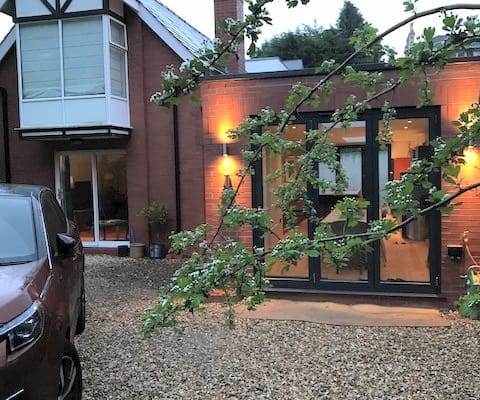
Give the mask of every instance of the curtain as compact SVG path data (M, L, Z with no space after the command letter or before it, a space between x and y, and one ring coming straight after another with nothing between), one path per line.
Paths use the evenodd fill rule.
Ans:
M112 47L110 49L110 66L111 88L111 94L118 97L126 98L126 79L125 56L126 56L125 52L126 51Z
M27 24L20 26L20 43L23 95L23 99L50 98L61 97L60 46L58 24L56 21L43 23Z
M95 17L93 18L83 18L67 20L63 21L63 52L64 72L65 96L75 96L105 94L104 75L103 34L102 21L101 17Z

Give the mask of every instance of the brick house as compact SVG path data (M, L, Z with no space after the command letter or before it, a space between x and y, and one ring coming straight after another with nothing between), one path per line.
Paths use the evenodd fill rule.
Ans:
M168 64L177 65L192 56L206 38L155 0L61 1L37 0L37 7L26 8L23 0L0 2L3 11L16 16L17 27L0 45L0 84L4 107L3 128L6 133L0 141L0 161L0 179L45 184L56 188L59 200L72 217L85 224L84 239L87 246L104 249L128 242L128 225L138 241L148 242L148 229L137 213L150 200L164 201L168 206L170 218L167 232L191 227L205 221L214 225L218 218L217 208L226 175L236 184L235 168L239 166L241 143L227 143L225 132L267 105L282 110L288 89L297 81L314 82L317 78L308 70L244 74L244 59L232 59L228 66L229 73L204 79L201 86L202 109L184 102L174 110L161 109L149 103L148 98L158 87L159 73ZM471 262L465 257L458 259L449 257L448 246L461 245L463 232L468 230L473 254L480 254L480 225L476 217L480 209L478 198L474 192L462 196L463 205L447 217L434 213L375 245L368 257L357 257L346 269L336 270L318 258L304 258L296 268L284 273L279 266L274 266L269 276L276 289L289 291L410 296L453 299L463 292L463 282L459 277ZM441 72L430 75L435 97L434 106L417 109L415 81L387 96L399 113L393 124L393 142L387 149L380 148L375 140L381 119L380 102L358 119L348 131L334 129L332 139L338 147L338 155L351 180L343 195L360 196L371 201L365 221L390 214L383 200L382 188L388 180L399 178L417 158L428 157L430 140L457 134L450 122L477 100L480 83L480 58L472 57L454 60ZM62 32L63 58L60 87L42 87L35 79L35 69L28 69L29 46L35 50L36 25L48 28L55 24L55 32ZM82 28L81 20L97 25L100 40L98 48L104 59L102 74L87 84L68 70L68 33ZM304 108L286 134L293 139L301 138L306 130L329 125L329 115L357 90L343 85L337 89L331 101L318 109ZM277 156L265 152L264 160L256 165L256 173L241 190L239 200L243 205L265 207L273 201L272 187L262 178L283 161ZM309 195L324 223L338 224L338 216L332 206L338 198L337 194L310 190ZM241 16L241 0L215 0L216 17ZM237 233L237 238L250 245L272 247L275 243L273 236L258 237L248 228ZM474 159L479 155L472 149L463 175L465 183L477 181L480 177ZM270 209L279 238L283 235L282 214ZM299 217L298 230L311 234L315 228ZM319 177L336 179L324 166L318 165ZM377 65L368 67L394 76L397 72ZM422 190L414 192L422 202ZM75 89L67 94L69 83ZM229 155L222 156L227 146Z
M151 104L148 100L158 87L164 67L169 64L178 65L195 54L196 50L209 39L155 0L111 1L93 0L55 1L31 0L25 1L0 1L0 10L12 16L16 25L0 45L0 87L4 106L0 153L0 180L42 184L55 188L58 198L67 212L81 227L85 246L93 248L115 248L121 244L128 244L130 234L138 242L148 243L148 226L138 215L139 210L151 200L166 203L169 217L168 226L162 230L163 241L171 231L195 226L204 220L204 187L200 108L186 101L171 111Z

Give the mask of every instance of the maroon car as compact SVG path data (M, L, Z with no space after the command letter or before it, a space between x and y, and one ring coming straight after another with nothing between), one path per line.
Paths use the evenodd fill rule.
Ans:
M44 187L21 185L0 185L0 400L24 400L81 399L82 383L79 357L74 345L74 337L83 331L85 326L84 265L83 248L75 225L67 219L51 191Z

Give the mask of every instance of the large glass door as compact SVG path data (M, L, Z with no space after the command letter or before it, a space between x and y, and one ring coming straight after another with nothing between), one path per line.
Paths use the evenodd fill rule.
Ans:
M56 154L56 177L57 197L65 212L78 226L82 241L87 245L117 246L119 242L128 241L129 228L128 219L128 206L126 172L126 157L124 153L109 151L100 152L69 152Z
M430 286L434 288L438 285L438 279L439 275L434 265L437 258L438 246L438 236L434 233L439 230L439 217L435 212L414 221L391 235L388 240L382 239L379 244L379 271L377 285L386 287L405 286ZM400 180L404 174L408 174L412 164L418 160L427 159L430 153L429 143L431 139L430 134L431 119L426 117L397 118L391 122L392 141L387 150L379 153L378 181L379 187L379 217L389 218L400 224L411 215L392 215L384 198L384 192L385 184L390 180ZM429 205L426 200L428 196L428 190L419 185L412 191L412 197L419 202L419 209L425 208Z
M280 177L263 186L263 194L264 204L269 206L268 211L275 224L272 233L266 234L264 238L264 245L266 249L271 250L275 245L279 239L284 239L288 234L285 224L284 216L279 208L271 206L276 202L277 198L275 194L275 189L285 181L289 177ZM272 264L267 276L273 280L308 281L310 276L309 265L309 259L305 256L295 266L287 267L281 263L276 263ZM299 151L292 151L287 154L282 155L269 151L264 151L262 165L264 176L269 176L279 169L286 162L294 163L297 157L303 154L305 150ZM296 124L288 126L284 136L286 140L297 141L305 141L305 136L306 126L302 124ZM303 205L299 203L296 207L295 212L297 219L296 229L305 235L308 235L308 222L303 213Z
M341 165L348 180L346 187L342 192L318 191L318 214L323 224L328 224L335 235L340 235L346 233L362 233L367 231L367 216L365 212L357 226L353 227L346 227L345 220L341 218L340 212L335 206L339 200L348 197L363 200L367 194L366 185L367 167L365 161L366 121L356 121L347 128L339 127L332 127L330 123L319 123L319 129L330 129L330 142L337 146L337 158ZM368 274L367 255L359 253L353 255L349 263L341 268L330 264L324 259L320 260L320 279L324 281L360 281L364 282L368 280ZM320 163L318 169L320 178L335 183L339 177L326 166Z
M366 231L370 220L380 218L390 218L400 222L409 216L393 216L385 200L385 184L391 180L398 179L409 170L415 160L428 157L431 142L439 133L439 110L433 107L428 109L413 109L397 110L398 117L392 123L392 143L383 149L377 140L382 114L378 111L365 112L364 119L351 124L349 128L332 127L326 118L310 114L308 118L302 117L305 124L290 125L285 136L291 140L305 140L305 129L320 129L330 128L330 140L337 146L337 156L348 179L348 184L342 192L322 191L309 187L308 192L310 200L315 204L321 224L329 224L333 233L362 233ZM287 288L349 291L424 293L438 293L440 278L440 215L432 213L427 217L417 220L390 236L388 240L373 242L371 252L354 254L346 265L339 267L330 264L325 257L304 257L296 266L286 269L280 263L272 265L268 277L274 286ZM281 166L289 157L292 161L300 155L295 153L282 156L264 151L262 162L257 164L257 169L253 178L253 205L267 208L276 225L273 233L262 237L254 235L255 244L270 249L274 247L276 242L287 235L281 211L271 206L276 200L274 189L283 182L279 179L272 181L264 178ZM356 227L347 228L335 204L344 197L368 200L369 206ZM303 217L299 204L297 230L312 237L315 227ZM325 165L318 164L319 178L335 182L340 178ZM425 206L426 192L420 188L415 188L413 195L418 199L420 207ZM440 187L439 176L432 176L434 185Z

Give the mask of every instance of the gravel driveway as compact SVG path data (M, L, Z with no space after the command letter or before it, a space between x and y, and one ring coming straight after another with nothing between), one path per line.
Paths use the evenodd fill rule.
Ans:
M147 399L340 399L409 399L480 400L480 322L452 318L450 328L382 328L338 326L289 321L239 320L235 331L224 328L221 306L213 304L208 315L185 316L184 320L185 332L181 335L165 329L152 339L144 339L139 331L141 312L152 303L156 296L156 289L168 279L176 265L174 261L122 258L103 256L87 256L86 280L87 294L87 329L78 339L78 346L83 365L85 400L122 399L136 400Z

